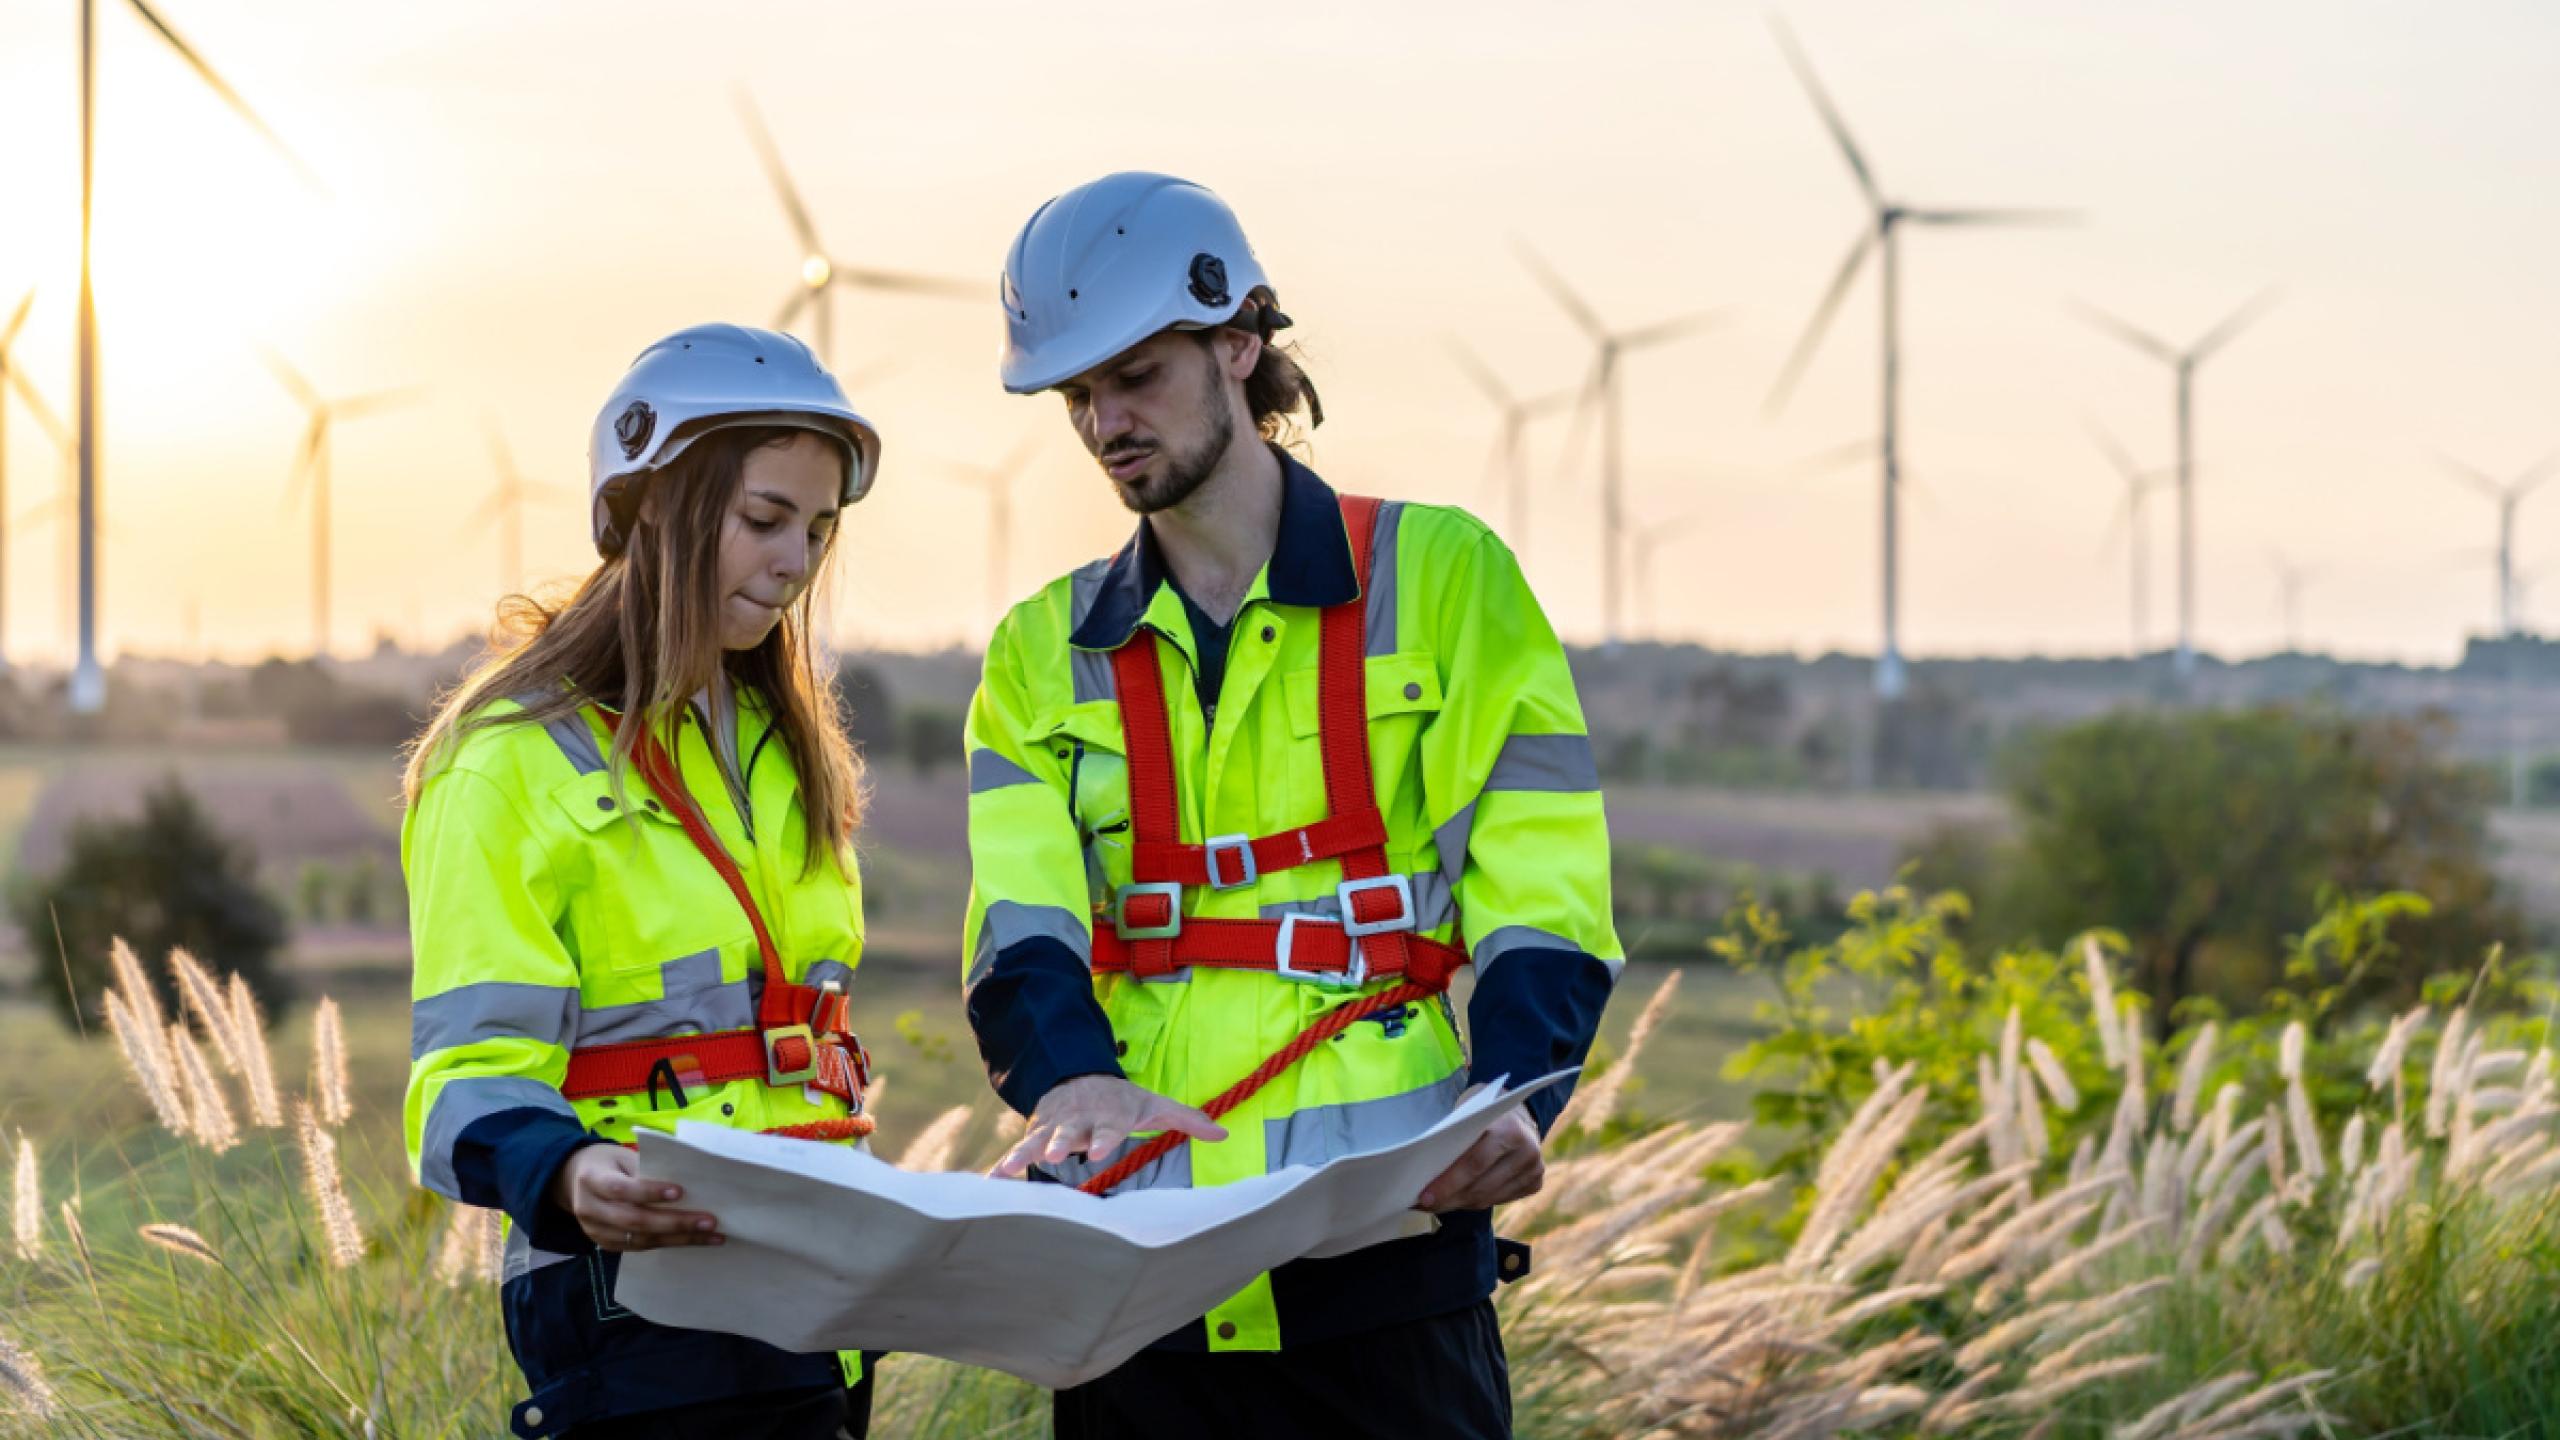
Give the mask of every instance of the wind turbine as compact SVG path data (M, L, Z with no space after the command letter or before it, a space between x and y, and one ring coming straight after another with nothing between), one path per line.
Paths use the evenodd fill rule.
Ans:
M832 366L832 298L835 288L900 292L980 302L990 294L986 283L844 264L831 255L820 238L811 217L751 96L742 88L736 94L737 107L762 164L803 250L798 278L774 325L787 330L804 311L815 308L816 350L822 362Z
M1027 437L1001 461L992 466L954 461L945 463L959 479L987 494L990 510L987 583L988 595L987 629L989 634L1005 612L1010 575L1010 534L1012 526L1012 493L1016 482L1029 467L1037 447L1037 437Z
M1619 641L1620 573L1624 547L1625 513L1623 490L1622 441L1623 400L1620 385L1620 362L1627 353L1664 344L1700 331L1720 321L1723 311L1695 312L1631 330L1612 331L1559 274L1524 244L1517 245L1522 261L1589 338L1595 347L1594 362L1576 410L1577 431L1595 406L1601 411L1603 444L1602 567L1604 639L1613 648Z
M1570 404L1576 393L1570 390L1524 399L1515 395L1474 352L1453 336L1446 341L1453 358L1498 412L1500 424L1488 465L1503 486L1507 503L1507 539L1524 564L1532 536L1527 517L1528 473L1523 444L1526 427L1534 420Z
M1644 607L1644 622L1647 632L1656 640L1663 639L1659 626L1656 598L1652 585L1652 559L1655 548L1693 532L1701 524L1701 516L1686 515L1642 527L1632 538L1634 588Z
M2124 487L2124 498L2112 524L2123 526L2127 536L2131 594L2131 653L2139 656L2149 634L2148 605L2150 563L2147 527L2143 511L2147 496L2171 476L2159 469L2142 470L2115 436L2092 421L2087 426L2090 436L2117 473Z
M105 703L105 678L96 653L97 532L98 506L96 466L99 352L92 267L95 175L94 158L96 83L95 19L98 0L80 0L80 167L81 171L80 266L76 329L76 368L77 656L67 692L74 713L96 713ZM322 189L315 176L227 82L144 0L126 0L132 9L197 74L198 78L282 156L315 189Z
M0 327L0 671L6 670L5 622L7 531L6 469L8 455L6 419L10 390L26 387L27 383L13 363L11 351L32 307L35 292L31 289L20 302L4 327Z
M312 573L314 616L313 658L325 660L329 656L331 581L331 442L334 423L379 412L415 398L416 388L374 392L337 400L326 399L274 351L261 352L267 365L286 390L306 409L308 419L289 479L284 504L289 511L301 497L307 484L312 501Z
M1773 19L1772 28L1790 64L1842 154L1871 212L1871 224L1862 228L1783 368L1766 408L1774 414L1783 405L1826 334L1830 322L1871 252L1878 254L1882 308L1881 384L1882 643L1875 674L1876 693L1884 700L1898 699L1907 686L1899 629L1900 536L1899 353L1899 234L1904 224L1952 227L2030 225L2062 222L2072 218L2067 212L2018 209L1933 209L1911 206L1886 198L1872 170L1787 27Z
M493 420L486 426L497 486L464 523L459 534L466 537L478 532L494 520L500 521L502 588L512 591L523 587L522 532L522 509L527 502L546 502L565 498L557 488L529 480L520 471L500 430Z
M2194 633L2196 591L2193 432L2193 393L2195 372L2202 363L2223 348L2274 303L2278 293L2271 287L2248 301L2183 350L2104 311L2081 302L2078 307L2084 318L2100 329L2172 368L2175 377L2176 479L2178 498L2178 632L2174 674L2182 681L2192 678L2196 664Z
M2268 554L2277 578L2287 653L2301 653L2299 615L2301 593L2307 583L2320 575L2317 567L2307 567L2292 561L2281 551L2271 547Z
M2504 483L2482 471L2445 455L2438 458L2455 476L2490 498L2499 506L2498 539L2495 553L2497 570L2497 621L2501 637L2512 637L2520 632L2517 618L2519 581L2514 565L2515 519L2521 502L2560 471L2560 454L2555 454Z
M7 391L14 390L39 427L52 442L60 458L60 486L55 497L10 517L0 509L0 556L5 554L7 540L15 539L19 530L39 526L70 511L74 502L73 435L19 367L9 367L6 387L0 387L0 415L5 415ZM58 614L67 617L73 608L71 532L66 524L57 570L61 585ZM6 343L0 341L0 364L6 364ZM5 451L5 441L0 439L0 453ZM0 598L5 598L5 587L0 587Z

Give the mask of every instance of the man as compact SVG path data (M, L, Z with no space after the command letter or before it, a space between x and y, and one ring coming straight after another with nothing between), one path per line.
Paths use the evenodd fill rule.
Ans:
M967 729L975 885L965 938L967 1010L996 1090L1032 1123L998 1171L1117 1190L1215 1184L1383 1146L1438 1121L1473 1083L1529 1080L1582 1062L1622 957L1610 920L1605 822L1587 735L1564 656L1505 546L1473 518L1448 508L1346 500L1274 444L1302 403L1321 422L1311 385L1270 336L1288 323L1232 212L1206 189L1161 175L1113 174L1042 206L1013 245L1004 274L1007 390L1059 392L1078 435L1140 523L1131 543L1012 609L991 641ZM1508 1435L1508 1377L1489 1297L1497 1280L1526 1272L1526 1249L1493 1238L1488 1209L1540 1188L1540 1136L1565 1101L1559 1086L1496 1127L1421 1193L1405 1237L1275 1270L1109 1376L1056 1397L1060 1437ZM1472 954L1468 1056L1444 986ZM1199 1108L1260 1071L1221 1123Z

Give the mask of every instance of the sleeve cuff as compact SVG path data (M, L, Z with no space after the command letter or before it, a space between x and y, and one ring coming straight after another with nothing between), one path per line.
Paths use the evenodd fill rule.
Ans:
M1480 976L1468 1009L1473 1053L1469 1071L1470 1083L1486 1083L1505 1076L1516 1085L1559 1070L1576 1069L1585 1062L1615 980L1608 965L1585 952L1556 949L1515 949ZM1579 1082L1568 1080L1531 1098L1523 1105L1543 1135L1549 1132Z
M455 1145L455 1169L464 1198L503 1210L535 1248L559 1254L577 1254L595 1248L573 1217L550 1201L547 1195L563 1164L576 1151L590 1145L608 1143L568 1117L547 1109L523 1108L484 1116L465 1129Z
M1042 1097L1065 1080L1096 1074L1123 1077L1109 1020L1093 996L1088 968L1063 942L1044 936L1023 940L1000 951L989 970L966 995L966 1011L991 1083L1001 1098L1018 1113L1031 1115Z

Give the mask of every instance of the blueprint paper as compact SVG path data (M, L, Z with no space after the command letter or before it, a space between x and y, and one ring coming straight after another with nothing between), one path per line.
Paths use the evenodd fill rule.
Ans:
M1050 1389L1076 1385L1109 1372L1152 1341L1201 1316L1264 1272L1301 1256L1336 1254L1416 1230L1412 1200L1492 1124L1568 1071L1510 1090L1487 1084L1431 1129L1389 1148L1219 1186L1091 1197L1068 1186L1002 1181L970 1173L908 1173L863 1152L683 1121L672 1135L641 1132L640 1174L684 1187L684 1206L718 1216L725 1245L651 1250L625 1257L614 1299L657 1323L743 1334L795 1352L870 1349L929 1354L997 1369Z

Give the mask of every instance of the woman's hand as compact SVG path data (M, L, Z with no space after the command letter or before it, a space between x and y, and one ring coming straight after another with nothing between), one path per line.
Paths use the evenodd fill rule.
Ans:
M1033 1166L1054 1167L1079 1152L1096 1164L1107 1162L1133 1133L1174 1129L1206 1142L1226 1139L1227 1131L1201 1111L1146 1090L1118 1076L1089 1075L1059 1083L1038 1102L1025 1137L989 1172L999 1178L1020 1178Z
M724 1244L714 1217L707 1214L663 1208L682 1197L680 1188L660 1182L644 1182L637 1176L637 1152L615 1144L594 1144L578 1149L562 1165L549 1190L548 1199L575 1219L589 1239L605 1251L629 1253L665 1247Z

